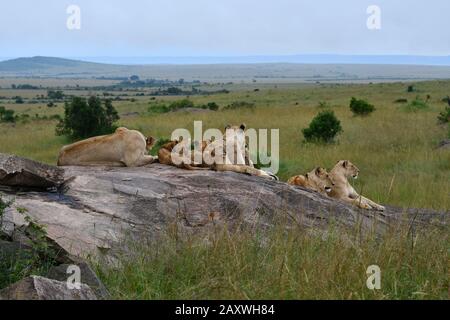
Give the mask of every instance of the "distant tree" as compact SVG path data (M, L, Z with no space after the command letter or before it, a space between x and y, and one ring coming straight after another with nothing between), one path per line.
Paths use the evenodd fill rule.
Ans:
M192 108L194 107L194 103L191 100L187 99L181 99L183 100L179 100L172 102L169 106L169 108L171 111L175 111L181 109L188 108Z
M302 132L307 142L323 142L328 143L333 141L337 134L343 131L339 121L332 110L326 110L318 113L313 119L310 124L308 128L303 128Z
M182 89L175 87L170 87L167 89L167 93L172 95L176 95L181 94L183 93Z
M57 90L59 91L49 90L47 92L47 98L49 99L60 100L64 99L64 95L63 91Z
M86 98L77 97L73 97L71 101L65 103L65 107L64 118L60 120L56 128L56 135L66 135L73 139L80 139L105 134L112 133L116 127L114 124L119 118L118 114L110 100L106 100L103 106L100 98L93 96L86 101Z
M0 122L15 122L15 118L16 120L14 113L15 113L14 110L6 109L2 106L0 106Z
M407 92L414 92L415 90L415 89L414 85L409 85L407 88Z
M130 80L133 81L138 81L140 79L139 76L135 75L131 75L133 76L130 76Z
M219 105L218 105L214 102L209 102L207 105L207 107L209 110L216 111L219 109Z
M18 104L23 104L24 102L23 98L19 96L15 97L15 103Z

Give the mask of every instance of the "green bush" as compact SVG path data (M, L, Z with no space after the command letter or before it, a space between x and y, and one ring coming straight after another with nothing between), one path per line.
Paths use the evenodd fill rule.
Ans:
M215 102L209 102L207 105L207 107L209 110L216 111L220 108L219 107Z
M427 109L429 108L428 104L423 100L419 97L418 96L413 100L409 103L409 104L405 106L405 110L408 111L417 111Z
M225 110L245 109L254 109L255 105L254 103L243 101L237 101L233 102L229 105L223 108Z
M165 113L170 111L170 109L163 103L152 103L148 109L148 112L151 113Z
M363 116L367 115L371 113L375 110L375 107L371 104L370 104L365 100L361 99L357 99L353 97L352 96L350 103L350 108L354 115L358 115Z
M303 128L302 132L307 142L324 142L328 143L333 141L337 134L343 131L339 121L332 110L325 110L317 114L310 124L308 128Z
M15 112L14 110L6 109L2 106L0 106L0 122L15 122L16 118L14 114Z
M450 105L448 106L446 106L445 110L438 115L438 119L439 123L449 123L450 121Z
M414 86L415 85L409 85L407 88L407 92L412 92L416 91L416 90Z
M65 135L73 139L81 139L99 135L112 133L117 128L114 124L119 118L118 113L112 105L111 100L105 100L103 104L100 98L93 96L86 100L85 98L77 97L73 97L71 101L65 103L65 110L64 117L58 124L56 128L56 135Z
M179 100L172 102L169 106L169 110L171 111L175 111L181 109L188 108L192 108L194 107L194 103L191 100L187 99L181 99L183 100Z

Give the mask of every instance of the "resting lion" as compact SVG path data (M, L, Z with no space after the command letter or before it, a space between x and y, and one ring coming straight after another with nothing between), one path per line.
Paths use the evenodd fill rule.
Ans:
M334 167L330 172L330 175L335 184L329 194L329 196L340 200L354 204L361 208L366 209L373 209L381 211L385 211L385 207L376 203L373 201L365 197L358 194L350 184L348 181L348 177L352 177L356 179L359 173L359 169L353 164L347 160L340 160Z
M216 162L211 165L211 169L218 171L229 171L248 174L274 180L278 180L278 177L271 173L255 168L250 158L247 147L245 143L245 133L246 125L242 124L239 126L233 126L227 125L225 128L225 134L223 134L223 141L216 140L210 143L205 149L204 153L209 153L210 157L214 158L217 156L222 160L218 163ZM234 155L227 154L227 150L233 149ZM221 153L218 155L214 154L218 149ZM227 134L229 138L231 137L234 139L227 139ZM238 144L240 144L244 147L239 147ZM226 145L231 144L233 145Z
M292 177L288 179L287 183L291 185L296 185L304 187L320 193L326 195L331 192L332 188L334 187L334 183L326 169L321 167L317 167L310 172L303 175L297 175Z
M175 154L172 152L175 146L179 145L181 143L185 143L184 141L173 140L169 142L161 146L161 147L158 151L158 159L161 164L170 165L190 170L209 170L209 168L203 164L195 164L194 159L195 155L193 153L190 158L191 162L190 164L184 163L182 160L182 156ZM202 149L202 153L206 147L210 142L208 141L202 141L202 146L201 151ZM173 156L179 157L178 161L174 161ZM174 164L178 162L180 164Z
M153 137L146 138L143 134L135 130L130 130L124 127L119 127L113 134L94 137L65 146L60 151L57 164L60 166L67 166L71 165L78 166L113 166L118 167L122 166L133 167L143 166L153 162L155 158L147 154L147 150L150 150L156 141Z

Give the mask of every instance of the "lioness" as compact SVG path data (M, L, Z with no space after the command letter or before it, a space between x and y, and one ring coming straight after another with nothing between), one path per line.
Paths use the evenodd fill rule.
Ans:
M60 151L57 164L60 166L66 166L70 165L79 166L113 166L117 167L121 166L134 167L147 165L154 161L154 157L147 155L147 150L150 150L156 141L153 137L146 138L143 134L135 130L130 130L124 127L119 127L113 134L94 137L65 146Z
M353 164L347 160L340 160L334 167L330 172L330 175L335 184L328 196L354 204L361 208L368 209L373 209L381 211L385 211L385 207L380 205L365 197L358 194L350 184L347 179L350 177L357 178L359 173L359 169Z
M301 186L318 192L322 194L326 195L331 192L334 185L334 183L326 169L321 167L317 167L310 172L303 175L297 175L292 177L287 180L288 184Z
M233 126L227 125L225 128L225 133L223 136L223 141L216 140L210 143L205 149L204 155L206 153L213 158L219 157L221 161L219 163L215 162L211 165L211 169L218 171L230 171L262 177L274 180L278 180L278 177L271 173L255 168L251 160L250 159L247 147L245 143L245 133L246 125L242 124L239 126ZM232 156L226 152L232 148L234 154ZM217 150L221 153L219 155L215 154Z
M173 140L161 146L161 147L158 151L158 159L160 163L168 165L172 165L177 167L186 169L191 170L209 170L209 168L203 164L195 164L194 161L195 154L193 153L190 158L190 165L182 161L182 156L172 152L175 147L181 143L187 143L182 141L177 140ZM204 151L206 147L211 141L202 141L202 145L201 150ZM173 161L176 160L172 158L175 157L179 157L178 161Z

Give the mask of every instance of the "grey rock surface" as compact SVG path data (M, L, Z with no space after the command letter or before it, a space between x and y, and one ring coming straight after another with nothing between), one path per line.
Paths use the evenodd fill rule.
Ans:
M19 281L4 289L0 290L0 300L98 300L91 288L85 284L81 284L79 289L74 288L70 290L67 286L67 283L38 276L30 276Z
M125 243L130 240L153 239L175 222L179 229L188 233L199 232L215 225L226 225L231 227L242 224L257 228L265 228L281 218L289 225L305 228L327 228L331 221L345 227L353 228L357 226L363 231L373 227L381 233L387 225L406 220L418 225L432 222L447 223L449 213L415 209L407 210L387 206L385 213L359 209L310 191L281 182L231 172L191 171L158 164L152 164L144 167L131 168L81 167L65 167L62 176L59 168L49 167L50 172L56 173L57 181L65 181L57 192L35 192L9 193L15 199L12 207L8 209L5 216L18 227L26 223L17 208L25 209L27 215L46 227L47 236L72 255L82 257L93 255L114 256L126 247ZM22 159L20 163L27 165L27 160Z

